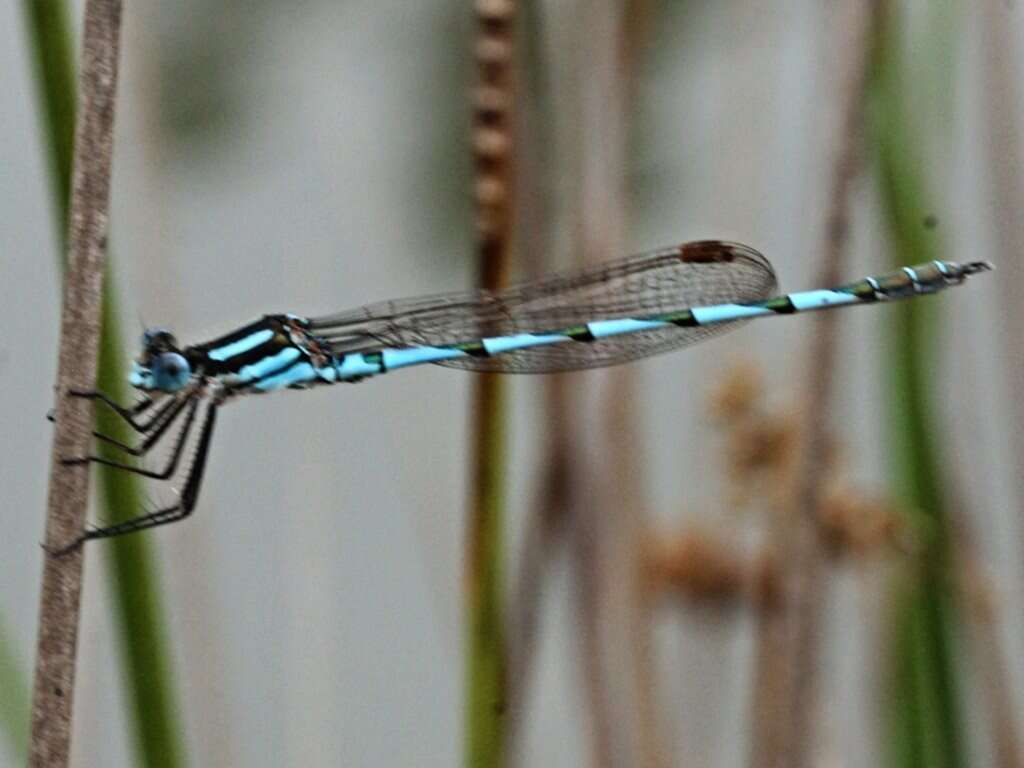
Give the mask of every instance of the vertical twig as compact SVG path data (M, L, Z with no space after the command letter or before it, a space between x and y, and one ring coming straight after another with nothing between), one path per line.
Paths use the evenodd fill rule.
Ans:
M540 627L542 599L548 579L548 566L560 552L571 505L573 438L577 433L573 421L572 375L543 376L542 430L537 489L529 508L520 559L515 565L508 606L508 715L506 727L506 765L522 765L521 737ZM537 279L553 267L554 207L550 187L557 175L550 87L550 51L544 45L543 4L536 0L519 4L520 54L518 58L517 133L520 138L517 156L517 249L526 275Z
M62 547L82 530L87 512L89 467L65 467L59 461L62 456L82 455L88 451L92 420L90 401L63 396L70 389L88 389L95 383L100 327L101 293L108 217L114 113L117 80L121 10L120 0L90 0L86 3L69 229L69 263L65 286L58 368L56 422L52 454L46 533L47 546ZM76 646L79 617L83 554L81 549L62 558L47 557L44 566L33 699L30 766L66 766L69 758Z
M520 762L518 734L524 714L522 710L536 638L538 613L546 566L571 525L584 680L594 764L613 764L617 755L631 753L649 756L654 750L633 747L638 731L634 718L642 721L649 712L614 702L621 688L630 692L652 678L642 660L647 660L645 616L634 615L647 607L636 595L634 535L617 536L624 506L636 513L635 463L629 460L634 421L630 414L632 371L615 374L597 375L606 383L607 416L605 433L588 423L580 399L581 377L565 375L547 377L544 382L545 441L538 494L529 519L510 609L509 754L512 765ZM615 0L601 5L596 14L570 11L581 23L574 25L568 45L580 50L579 68L589 77L582 83L578 125L573 133L582 137L577 251L586 260L597 261L619 251L624 210L624 155L628 142L625 118L629 97L630 58L641 2L621 3ZM614 456L593 454L587 447L597 441L614 447ZM623 643L620 633L641 634ZM614 560L615 576L603 566ZM622 471L609 478L608 465ZM533 157L545 150L534 145ZM539 193L530 186L531 199Z
M932 765L953 768L967 764L961 676L956 650L961 605L951 587L952 547L951 506L940 457L943 449L935 437L943 432L933 402L936 306L916 300L891 309L884 369L888 379L885 423L894 494L910 518L927 529L912 570L898 586L894 603L890 657L889 691L885 721L894 763L921 768ZM935 211L921 139L923 126L917 118L924 104L908 110L907 97L912 93L933 90L940 82L921 69L911 81L906 59L907 41L921 42L910 31L910 20L898 3L887 3L878 36L873 77L872 148L877 160L877 178L894 264L942 258L943 243L921 224L925 214ZM929 22L945 24L949 16L929 4ZM941 59L934 57L930 69L941 67Z
M1012 18L1016 9L1002 0L986 0L974 12L981 21L982 36L979 47L984 55L983 78L979 90L984 96L987 139L984 144L990 188L992 252L999 255L1002 332L997 334L1004 345L1002 358L1008 370L1010 394L1024 391L1024 358L1019 353L1019 339L1024 331L1024 304L1019 299L1019 288L1024 278L1024 219L1020 214L1024 193L1024 177L1019 170L1024 167L1022 108L1017 70L1014 65L1024 51L1024 46L1014 32L1020 21ZM1024 504L1024 406L1015 396L1010 403L1001 404L1001 418L1009 420L1011 445L1010 460L1016 482L1015 495L1019 505ZM1024 519L1024 508L1018 505L1017 518ZM1024 551L1023 539L1018 551Z
M37 83L43 112L49 152L51 187L63 237L67 234L69 195L71 184L75 87L73 56L67 8L64 2L41 2L37 0L23 0L24 13L32 44L30 49L34 57Z
M620 391L614 394L616 408L610 410L608 427L608 446L613 445L630 457L631 466L620 457L611 460L624 473L619 492L619 504L632 504L631 521L625 553L631 564L627 585L626 599L628 640L631 646L629 677L634 693L632 710L633 742L638 765L648 768L659 768L670 763L658 726L659 688L654 655L654 605L649 599L645 556L645 532L649 523L646 507L647 501L641 469L643 465L636 379L623 370L618 378ZM629 118L634 113L639 54L653 27L653 6L650 0L624 0L622 26L619 45L624 92L621 105L624 152L632 145ZM628 178L628 160L624 159L621 173ZM622 204L625 212L628 195L624 186Z
M19 759L28 754L28 717L29 709L27 676L20 660L16 656L11 637L2 615L0 615L0 689L3 693L0 697L0 730L10 749L10 754L17 755Z
M502 484L505 460L505 433L504 384L499 377L484 374L475 380L473 393L472 476L467 548L468 677L467 684L466 761L469 766L497 766L504 758L504 718L506 706L505 631L503 624L502 586L504 503ZM474 51L477 64L477 81L473 95L473 146L475 166L474 192L477 211L477 247L480 287L492 291L507 282L511 249L514 170L515 24L516 0L475 0L477 31Z
M578 622L593 765L640 765L652 755L644 754L641 717L648 711L640 705L639 681L651 679L643 670L648 631L640 589L639 546L645 508L635 402L636 370L620 368L587 375L600 390L597 403L601 419L579 420L579 479L583 487L573 497L571 542L576 581ZM604 0L595 4L575 3L579 29L580 118L579 248L585 260L596 263L622 252L628 217L626 186L633 46L631 20L635 4L621 0Z
M836 356L836 313L822 313L816 320L810 351L810 379L806 385L804 442L796 469L792 514L775 524L773 547L780 551L782 601L762 613L758 631L751 764L759 768L804 768L812 763L821 636L823 599L827 580L824 548L818 532L817 513L822 497L822 480L826 475L829 437L827 426ZM861 166L865 119L865 100L873 32L881 17L882 0L864 0L847 6L851 18L836 26L847 34L841 46L839 119L832 154L829 207L826 220L821 285L839 284L848 240L850 193Z
M1013 62L1024 50L1019 38L1014 36L1013 8L1001 0L987 0L974 11L982 20L981 48L985 58L983 92L987 99L985 114L989 140L985 142L991 186L993 252L1005 256L999 266L1003 269L1001 313L1005 316L1005 332L1001 333L1010 383L1009 392L1014 393L1024 390L1024 362L1019 353L1019 338L1024 329L1024 305L1019 300L1019 287L1024 276L1024 220L1019 214L1024 197L1024 181L1019 170L1024 166L1024 151L1022 147L1021 98ZM1013 696L1004 644L1000 640L998 611L994 605L990 610L977 612L973 624L975 647L972 654L981 669L981 679L991 713L994 750L999 768L1021 767L1024 762L1017 712L1022 703ZM1018 505L1024 498L1024 408L1015 397L1011 403L1001 403L1000 412L1008 422L1016 464L1012 464L1016 478ZM965 510L959 507L960 531L952 539L965 568L982 570L974 537L961 535L968 523ZM1016 551L1024 551L1024 540ZM1018 508L1018 520L1024 510Z
M951 506L951 559L960 599L965 606L971 662L977 673L987 711L995 768L1023 768L1024 754L1019 735L1005 646L1000 637L1001 617L1000 602L994 591L986 565L978 554L978 544L968 516L967 507L957 485L954 481L950 490Z
M576 412L571 379L566 375L552 375L543 383L544 403L545 446L539 464L541 475L537 493L529 513L520 560L517 564L509 609L508 686L507 763L512 766L522 764L520 741L525 715L524 705L531 680L539 631L539 619L549 564L562 547L567 520L570 516L577 482L571 457L573 443L572 436L578 434L578 426L573 422Z
M121 640L119 647L126 674L122 677L129 698L138 760L153 768L181 765L184 739L177 714L164 611L160 600L159 577L147 540L138 536L111 542L108 571ZM61 271L65 271L75 122L75 68L65 2L52 0L23 0L30 51L36 63L35 74L50 158L51 187L55 200L54 211L62 245L58 260ZM103 294L98 388L119 402L127 396L122 375L125 370L115 284L108 273ZM97 473L101 513L111 522L119 520L126 510L137 510L145 503L135 476L102 466ZM132 438L123 422L102 409L95 414L97 430L124 443ZM106 453L105 446L100 446L101 455Z

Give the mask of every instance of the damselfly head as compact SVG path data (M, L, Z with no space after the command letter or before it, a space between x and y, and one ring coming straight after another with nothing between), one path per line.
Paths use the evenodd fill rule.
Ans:
M190 365L179 349L175 338L168 330L161 328L152 328L144 331L142 338L142 350L138 359L134 362L129 381L132 386L147 391L161 391L171 393L180 390L189 382L192 373Z
M141 338L142 356L158 354L162 352L170 350L177 351L177 343L173 334L168 329L157 327L145 329Z

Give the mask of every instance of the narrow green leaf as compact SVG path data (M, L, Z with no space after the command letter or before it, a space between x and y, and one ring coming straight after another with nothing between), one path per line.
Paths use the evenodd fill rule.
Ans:
M922 549L908 578L901 583L895 592L889 709L886 720L890 727L890 761L893 766L920 768L958 768L965 764L954 642L956 608L950 581L949 512L945 505L938 451L941 434L932 399L932 373L936 368L936 340L938 328L935 299L909 301L890 308L887 359L889 381L887 410L894 493L911 516L915 528L922 532ZM921 137L908 107L911 88L942 92L908 78L902 56L905 30L898 5L893 3L878 43L872 107L873 149L877 157L881 197L896 263L918 263L943 257L940 239L927 222L936 211L928 189Z
M74 138L76 84L74 59L68 12L65 0L24 0L23 4L42 115L52 181L51 186L61 237L65 237L70 196L72 157Z
M166 622L158 571L148 537L144 535L132 535L100 543L107 548L109 588L114 596L125 693L132 706L134 742L139 761L148 767L171 768L184 765L184 732L176 706ZM112 277L108 272L103 310L103 331L97 387L119 402L128 402L128 393L124 382L125 356L113 340L121 338ZM129 474L103 467L98 475L105 519L116 522L139 513L147 507L138 481ZM127 430L122 420L113 417L106 408L97 411L97 429L122 441L132 442L137 438ZM114 458L113 454L102 445L101 454Z
M29 685L17 653L3 619L0 614L0 692L0 727L9 745L10 754L14 755L19 762L24 762L28 753L29 717Z
M503 533L505 505L503 479L505 463L505 384L499 377L487 375L476 384L475 398L476 476L473 481L473 503L470 519L469 564L467 591L467 684L466 765L475 768L493 768L502 764L504 749L505 657L505 638L503 624Z

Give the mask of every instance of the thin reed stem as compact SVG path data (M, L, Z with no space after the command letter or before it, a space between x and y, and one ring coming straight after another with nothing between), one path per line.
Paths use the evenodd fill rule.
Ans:
M601 766L650 764L658 750L644 743L653 731L642 722L652 709L642 702L643 686L653 679L646 668L649 630L641 586L640 547L646 505L636 402L637 371L622 367L588 374L587 383L597 388L597 419L579 417L574 446L575 475L580 487L573 492L571 538L583 683L590 741L590 764ZM578 249L585 263L598 263L623 252L628 222L627 168L633 96L635 4L621 0L604 0L598 3L576 6L578 36L574 44L579 56L577 71L581 74L579 125Z
M950 503L952 559L960 600L965 607L971 663L977 674L987 711L988 731L992 745L993 765L997 768L1021 768L1024 764L1024 753L1020 739L1006 649L1000 631L1003 620L1003 612L990 575L990 570L979 553L978 543L968 515L968 506L954 481L950 493Z
M953 573L949 500L940 460L940 446L935 437L942 433L932 401L936 322L934 304L925 300L906 303L889 311L891 327L885 365L889 378L886 422L894 493L916 525L927 532L913 570L899 587L895 605L890 702L886 722L890 729L893 764L926 768L956 768L967 764L957 659L958 605L948 574ZM942 258L940 241L921 224L934 209L928 187L919 129L906 109L909 90L928 91L927 82L908 82L904 52L905 19L898 4L890 4L882 24L873 87L878 109L873 109L873 140L878 159L880 192L895 264ZM943 62L935 59L931 70L942 69Z
M574 414L572 375L546 375L540 383L543 395L541 443L536 494L529 507L520 559L515 565L508 604L508 713L506 739L506 764L512 767L523 763L521 739L541 625L541 611L551 563L562 550L571 501L573 428L569 422ZM517 66L517 162L516 205L518 254L526 276L535 279L554 269L554 202L551 190L557 171L554 147L554 112L550 82L551 66L550 47L545 46L543 2L520 2L518 19L520 44Z
M132 735L139 761L155 768L172 768L181 764L184 753L182 730L177 714L164 610L161 602L158 575L149 544L145 537L129 537L109 543L108 575L118 620L119 647L127 673L122 676L133 717ZM65 1L59 0L23 0L30 48L36 65L34 69L49 154L54 211L62 243L67 237L75 118L74 63ZM108 271L103 292L98 388L117 401L124 402L127 394L124 382L125 358L122 348L115 279ZM136 477L102 466L97 470L103 518L112 521L121 520L127 511L143 508L145 502ZM130 438L122 422L103 409L95 414L97 430L124 442ZM60 253L59 267L66 271L65 252ZM113 457L101 444L101 456Z
M95 385L100 333L103 268L106 248L121 17L121 0L90 0L86 3L70 213L68 270L65 286L57 383L58 398L52 455L46 531L46 545L57 549L76 537L85 525L88 501L89 467L61 465L60 457L86 454L90 446L91 401L65 396L70 389L89 389ZM47 557L44 565L35 676L29 766L52 768L67 765L69 758L83 559L81 548L62 558Z
M505 384L498 376L482 375L474 380L470 504L468 526L466 578L467 620L466 765L478 767L503 765L505 756L506 660L503 597L503 534L505 503L503 480L505 472ZM517 8L514 0L475 0L477 31L474 46L478 79L473 93L473 144L475 167L474 191L477 211L477 245L479 284L483 289L496 290L507 282L511 252L514 188L515 24Z
M775 522L771 544L780 554L783 601L761 615L757 643L757 664L753 706L753 735L750 764L759 768L804 768L814 762L823 604L828 578L825 545L819 533L819 515L829 452L828 420L837 356L837 313L821 313L814 321L804 402L805 432L797 464L790 513ZM861 169L865 124L865 106L871 46L884 4L883 0L866 0L843 7L848 14L836 28L845 30L840 64L839 117L832 150L829 204L826 217L820 285L840 284L849 240L851 191Z
M29 710L28 685L24 668L17 657L10 633L2 616L0 616L0 690L4 691L0 699L0 730L8 744L10 754L18 756L19 764L28 753Z
M999 311L1005 315L1006 332L1000 334L1005 345L1003 359L1009 368L1010 392L1019 392L1024 386L1024 361L1018 353L1020 336L1024 331L1024 304L1018 300L1019 287L1024 276L1024 220L1019 214L1020 201L1024 199L1024 180L1018 170L1024 166L1024 156L1021 94L1013 62L1024 50L1018 37L1014 35L1013 9L1000 0L987 0L974 11L982 27L981 49L985 58L981 91L987 99L985 114L989 140L985 142L991 190L992 211L990 220L994 254L1013 254L1017 257L1000 260L1002 300ZM974 647L972 655L979 667L990 713L993 748L998 768L1020 768L1024 763L1024 746L1021 742L1019 711L1024 702L1014 698L1005 645L1000 639L1001 607L997 599L990 599L983 610L974 612ZM1002 417L1010 426L1009 432L1015 448L1008 455L1016 457L1015 472L1018 504L1017 519L1024 513L1021 503L1024 498L1024 407L1016 397L1000 405ZM954 542L962 561L969 570L983 571L984 566L973 535L964 537L960 533L967 524L966 509L961 509ZM980 573L975 580L986 578Z
M985 157L991 207L988 222L992 252L998 255L1001 327L996 335L1003 346L1001 358L1008 371L1008 393L1024 392L1024 357L1020 353L1020 339L1024 331L1024 302L1019 301L1019 288L1024 279L1024 219L1019 212L1024 196L1024 143L1023 98L1019 86L1019 69L1014 66L1024 51L1017 29L1016 9L1001 0L986 0L971 11L983 31L978 49L983 58L978 94L983 100L987 133L981 149ZM1008 424L1011 449L1008 453L1015 485L1016 519L1024 519L1024 405L1018 397L1012 396L999 406L1000 420ZM1024 539L1020 539L1020 548L1024 551Z
M46 132L52 192L54 199L54 208L58 212L62 238L67 232L68 210L70 198L75 112L74 63L68 14L65 2L46 2L42 0L23 0L23 6L34 62L35 77L44 117L43 125Z

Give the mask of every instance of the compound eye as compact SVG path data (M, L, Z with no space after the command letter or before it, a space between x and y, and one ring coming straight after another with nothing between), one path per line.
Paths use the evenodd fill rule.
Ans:
M154 358L150 366L155 388L167 392L174 392L184 387L188 382L191 376L191 369L186 359L180 354L173 352L166 352L158 355Z

